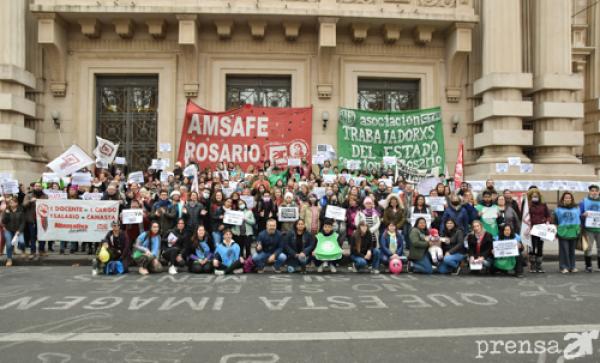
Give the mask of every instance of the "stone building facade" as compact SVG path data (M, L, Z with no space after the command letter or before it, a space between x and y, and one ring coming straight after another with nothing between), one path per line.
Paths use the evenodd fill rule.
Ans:
M0 170L13 172L21 180L31 180L44 170L45 164L74 142L91 153L97 134L122 143L124 155L141 164L155 157L158 143L172 143L173 151L158 154L175 158L187 99L214 111L244 103L296 107L313 106L313 148L319 143L336 144L337 107L380 109L442 108L448 169L454 168L459 140L465 139L466 178L480 181L496 173L495 164L515 155L534 164L534 172L525 176L512 167L502 178L594 180L600 167L600 4L591 0L12 0L0 2Z

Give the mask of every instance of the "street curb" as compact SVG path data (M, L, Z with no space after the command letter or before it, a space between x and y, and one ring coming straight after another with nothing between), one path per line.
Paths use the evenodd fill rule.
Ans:
M33 267L52 266L91 266L92 256L90 255L59 255L53 256L51 255L47 257L41 257L37 260L32 260L24 259L20 256L16 256L13 260L13 266L29 266ZM544 255L544 262L558 262L558 255ZM351 263L350 259L345 255L339 265L341 268L348 267ZM6 262L6 257L3 255L0 259L0 266L4 266ZM576 262L583 262L584 260L583 256L576 256Z

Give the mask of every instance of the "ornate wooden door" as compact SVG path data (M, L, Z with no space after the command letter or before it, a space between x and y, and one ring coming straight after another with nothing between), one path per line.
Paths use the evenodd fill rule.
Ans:
M98 76L96 80L96 127L98 136L120 144L117 156L126 157L130 171L146 170L150 166L152 158L156 158L157 132L158 80L157 76Z

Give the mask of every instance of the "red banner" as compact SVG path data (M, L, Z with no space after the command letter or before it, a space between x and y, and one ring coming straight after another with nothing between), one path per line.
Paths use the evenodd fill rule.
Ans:
M219 162L232 162L240 165L245 169L249 164L258 165L267 159L278 165L287 165L287 159L306 158L310 164L312 128L312 108L277 108L255 107L249 105L223 112L212 112L202 108L188 100L179 149L178 160L185 164L191 160L198 162L202 166L213 165Z
M463 182L464 176L464 140L461 140L459 146L457 160L455 166L454 177L455 189L457 192L460 188L461 183Z

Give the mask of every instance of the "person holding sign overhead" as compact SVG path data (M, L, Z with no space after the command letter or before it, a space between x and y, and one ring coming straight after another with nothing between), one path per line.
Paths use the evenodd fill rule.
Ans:
M580 233L581 216L579 207L576 203L573 194L569 192L564 192L560 198L558 206L554 211L552 217L552 223L557 225L557 234L559 242L559 262L560 272L564 274L569 272L573 273L577 272L575 257L575 245Z
M585 268L586 272L592 272L592 255L594 243L596 243L597 251L597 266L600 271L600 222L600 218L588 218L595 214L600 217L600 186L593 184L588 187L588 196L580 202L579 206L582 219L584 223L584 233L588 243L587 249L584 251L585 257Z

